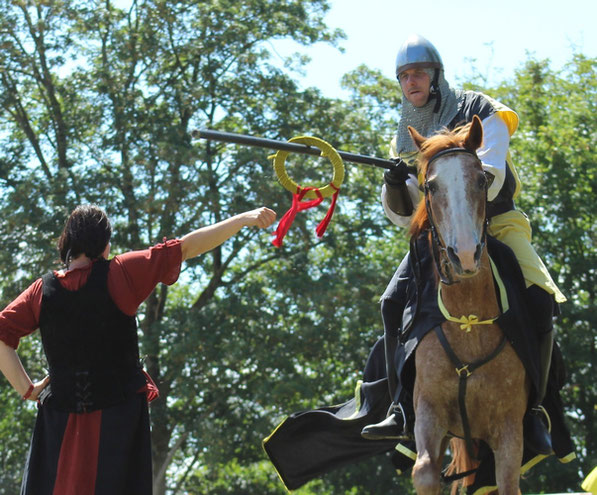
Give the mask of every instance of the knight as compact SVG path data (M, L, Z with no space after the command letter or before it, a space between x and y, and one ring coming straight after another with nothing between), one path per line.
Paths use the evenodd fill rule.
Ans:
M408 226L414 210L420 199L420 179L416 167L417 150L408 132L411 126L426 138L443 128L451 129L470 122L476 114L483 123L484 142L477 152L489 181L487 211L487 233L510 248L518 261L526 284L526 297L534 328L528 329L536 335L534 354L538 371L535 386L532 390L524 423L525 443L534 453L547 455L552 453L552 443L540 406L549 391L551 403L559 405L559 414L563 416L558 384L553 383L555 374L550 374L554 344L553 318L559 313L558 304L566 301L531 243L531 227L527 216L515 206L515 200L521 191L521 181L512 161L509 150L510 138L518 127L519 117L513 110L481 92L453 89L445 79L443 62L436 48L423 36L411 35L400 48L396 60L396 75L403 95L401 115L397 132L390 144L390 154L399 166L385 173L380 196L384 211L391 222L400 227ZM392 406L383 422L364 426L362 436L368 439L407 439L411 437L414 414L410 392L400 380L405 353L400 351L414 319L412 310L408 304L408 288L413 272L411 256L407 255L397 269L381 298L381 311L384 328L385 363Z

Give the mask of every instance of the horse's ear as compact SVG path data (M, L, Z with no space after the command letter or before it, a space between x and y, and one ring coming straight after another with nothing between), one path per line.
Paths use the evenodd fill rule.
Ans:
M422 145L425 140L425 138L420 134L414 128L410 126L408 126L408 131L414 143L419 150L420 150Z
M474 115L467 135L464 141L464 147L472 151L476 151L481 145L483 141L483 127L480 118L476 115Z

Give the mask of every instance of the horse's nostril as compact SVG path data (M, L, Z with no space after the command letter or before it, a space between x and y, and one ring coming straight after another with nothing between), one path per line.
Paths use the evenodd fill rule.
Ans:
M456 267L460 267L461 263L456 251L453 247L449 246L446 251L449 259L452 264Z
M478 262L480 259L482 253L483 247L481 243L477 244L475 252L474 257L475 262Z

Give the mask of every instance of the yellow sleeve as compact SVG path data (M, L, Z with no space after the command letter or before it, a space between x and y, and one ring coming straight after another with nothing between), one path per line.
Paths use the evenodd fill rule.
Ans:
M516 112L511 109L505 105L494 99L486 95L484 95L491 103L493 107L496 111L498 115L506 124L508 128L509 134L511 137L517 129L519 124L519 118Z

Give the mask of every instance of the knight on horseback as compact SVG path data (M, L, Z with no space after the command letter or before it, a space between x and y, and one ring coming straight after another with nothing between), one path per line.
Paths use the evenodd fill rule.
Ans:
M477 115L483 123L484 141L477 153L490 182L487 195L487 233L505 244L514 252L524 276L531 317L534 322L538 345L534 351L539 368L535 393L531 394L524 422L525 440L527 446L536 453L546 455L552 453L552 443L539 408L547 393L556 395L551 402L561 405L558 385L549 384L553 345L553 317L558 314L558 304L567 301L552 279L547 269L531 244L531 226L525 214L516 208L514 201L520 192L521 182L509 154L509 142L518 125L518 115L512 110L481 92L453 90L444 77L444 67L439 53L429 40L414 34L406 40L399 50L396 61L396 76L403 92L402 112L396 136L391 140L391 155L401 166L385 173L381 199L385 213L394 224L403 227L408 226L415 207L420 199L421 178L417 177L416 166L417 150L408 131L409 125L426 138L443 128L451 129L469 122ZM384 421L366 426L362 431L362 437L369 439L402 439L411 437L414 415L410 391L401 383L399 370L402 365L397 349L404 343L402 338L414 318L405 313L408 298L407 290L412 269L408 254L399 266L381 298L381 310L384 327L385 360L389 387L393 405Z

